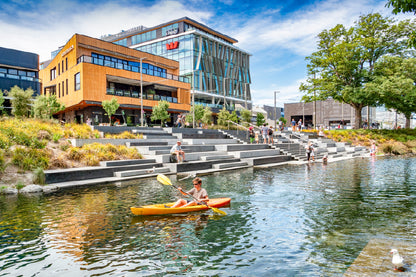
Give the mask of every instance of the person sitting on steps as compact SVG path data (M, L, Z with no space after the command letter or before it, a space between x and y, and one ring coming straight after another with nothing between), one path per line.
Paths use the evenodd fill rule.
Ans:
M185 207L197 205L204 204L209 200L206 190L201 187L202 185L202 181L199 177L195 177L197 178L194 178L192 182L193 182L194 188L193 188L185 193L183 192L181 187L177 188L182 194L186 196L188 194L192 195L194 198L198 200L199 201L191 200L179 199L175 204L170 207L172 208L181 207Z
M176 141L178 142L174 145L173 146L170 151L171 155L176 154L177 160L178 162L182 162L185 161L185 152L182 150L181 145L181 141ZM181 156L182 158L182 159L180 158Z

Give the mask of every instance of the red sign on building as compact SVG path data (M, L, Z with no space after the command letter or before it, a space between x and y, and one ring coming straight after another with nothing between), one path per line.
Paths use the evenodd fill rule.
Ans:
M176 42L167 43L166 45L166 49L168 50L177 49L179 45L179 41L174 41Z

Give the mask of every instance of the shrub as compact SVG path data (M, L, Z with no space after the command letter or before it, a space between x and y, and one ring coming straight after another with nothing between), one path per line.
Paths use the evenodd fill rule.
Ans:
M50 168L68 168L70 166L67 160L67 158L65 154L61 154L58 156L52 157L50 160Z
M25 186L22 181L19 181L15 186L16 189L19 190L25 187Z
M68 154L68 158L72 160L79 161L83 158L83 154L81 148L75 147L71 147L69 150Z
M39 167L44 169L48 168L49 164L49 156L48 152L42 149L33 149L20 147L14 148L12 159L12 163L22 169L27 170L32 170Z
M59 139L61 139L62 135L60 134L56 134L58 133L54 134L53 135L53 139L54 143L58 143Z
M10 147L11 143L10 138L9 140L8 136L4 135L5 134L0 133L0 149L6 149Z
M37 134L37 139L42 140L44 139L49 140L51 139L51 136L49 132L44 130L39 130L39 132Z
M46 180L45 174L43 168L36 168L33 172L33 183L37 184L44 185Z

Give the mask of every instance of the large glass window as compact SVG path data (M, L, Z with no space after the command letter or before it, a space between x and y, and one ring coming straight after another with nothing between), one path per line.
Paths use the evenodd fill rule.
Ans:
M79 72L75 74L74 77L74 90L76 91L81 89L81 85L80 74Z
M56 67L50 70L50 80L54 80L56 77Z

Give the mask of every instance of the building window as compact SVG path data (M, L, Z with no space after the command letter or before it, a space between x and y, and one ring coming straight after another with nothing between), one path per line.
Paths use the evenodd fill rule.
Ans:
M61 96L61 87L59 82L58 84L58 98L62 97Z
M66 79L66 95L68 95L68 79Z
M76 91L81 89L80 73L79 72L75 74L74 77L74 90Z
M62 72L64 72L64 60L62 60L61 64Z
M56 67L50 70L50 80L54 80L56 77Z
M66 67L65 71L66 70L67 72L68 68L68 59L67 57L65 61Z
M60 63L58 63L58 77L60 74Z
M65 93L64 82L63 80L62 82L62 97L63 97Z

